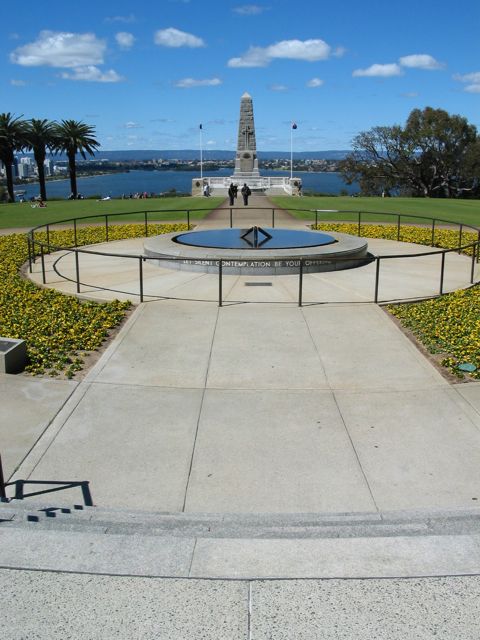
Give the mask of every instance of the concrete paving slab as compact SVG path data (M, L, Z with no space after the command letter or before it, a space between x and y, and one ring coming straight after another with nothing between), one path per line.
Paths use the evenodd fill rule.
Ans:
M336 399L379 509L392 509L460 507L475 507L480 501L480 432L470 419L441 387L414 391L392 391L384 390L378 393L365 392L360 395L343 391L336 392Z
M38 640L105 640L115 638L134 640L184 640L188 638L207 640L248 640L248 585L242 582L156 579L0 570L0 582L2 594L2 636L11 640L33 639Z
M36 531L12 528L2 530L2 546L0 550L1 568L22 568L71 572L106 573L111 575L184 576L188 574L195 542L193 538L176 538L114 534L92 532L88 533L52 530Z
M347 580L256 582L251 586L251 637L257 640L311 640L318 638L324 640L404 640L408 638L419 640L478 640L478 619L480 612L480 578L476 576L466 577L418 578L395 580Z
M231 391L208 390L205 395L185 507L186 511L266 512L374 511L376 508L331 393L319 391Z
M47 427L52 419L75 389L79 383L72 381L65 381L28 377L24 375L18 375L0 374L0 431L1 453L5 478L9 478Z
M222 308L219 316L211 358L207 383L207 388L288 389L315 388L319 389L327 386L323 368L302 316L296 307L285 307L278 313L268 306L258 306L253 310L240 305Z
M438 372L379 307L371 305L331 305L319 307L304 307L303 313L323 366L330 386L335 389L360 390L391 389L416 389L420 387L447 386L446 382Z
M161 389L153 387L104 384L95 384L90 387L37 465L29 479L50 481L55 480L88 481L94 504L176 511L182 510L202 395L200 390ZM58 494L55 499L62 500Z
M472 408L480 417L480 382L471 382L467 384L463 384L455 385L455 392L461 396Z
M205 381L218 311L213 305L196 303L166 301L144 305L135 323L131 325L127 338L122 341L97 375L96 380L100 382L133 384L152 386L194 388L204 388Z
M223 539L197 539L190 575L196 577L251 579L274 578L342 578L430 576L477 574L480 566L480 535L462 535L458 536L433 536L389 537L295 540L265 539L261 540Z

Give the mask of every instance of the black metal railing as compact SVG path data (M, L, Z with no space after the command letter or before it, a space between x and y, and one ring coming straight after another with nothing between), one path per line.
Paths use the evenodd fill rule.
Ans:
M53 269L58 276L66 280L75 282L77 293L81 293L81 287L92 287L139 297L140 303L145 300L143 264L149 260L170 262L194 263L195 259L156 256L150 257L140 254L111 253L78 246L78 224L102 217L97 214L80 218L70 218L37 226L27 233L29 270L32 274L34 261L39 257L41 262L42 283L47 284L45 254L59 251L73 252L75 256L75 279L69 278L58 271L57 265L62 256L53 263ZM446 225L450 230L458 228L458 245L453 248L438 248L434 251L428 251L417 253L369 256L363 263L376 261L372 301L378 304L382 261L415 258L436 255L441 256L439 268L439 286L437 295L444 294L445 264L447 254L471 251L471 262L469 268L469 284L475 284L475 265L480 259L480 228L465 223L411 214L345 210L296 209L295 211L312 214L317 228L319 221L319 214L354 214L356 220L345 220L344 223L357 225L357 236L361 236L371 222L364 217L389 216L395 220L397 230L396 237L397 241L402 241L402 220L408 220L405 224L410 225L412 219L422 221L423 227L431 227L430 243L434 245L439 225ZM138 264L138 292L129 292L82 282L80 275L80 258L82 254L98 255L106 257L122 258L136 260ZM74 246L60 246L52 243L50 233L53 226L73 224ZM137 222L144 225L145 237L149 235L149 214L160 213L153 211L135 211L104 215L105 241L109 243L111 235L109 230L111 218L142 214L143 222ZM218 279L218 305L223 306L223 284L224 266L229 260L212 260L210 265L217 269ZM299 282L298 293L298 305L303 306L303 286L306 263L308 259L302 258L297 260ZM190 230L191 209L161 211L161 213L178 213L177 218L184 218ZM359 264L359 258L329 257L321 262L332 265L335 270L335 264L339 262L345 263L351 260ZM462 245L465 228L476 234L476 240ZM237 209L232 207L225 209L231 228L234 223L234 213ZM274 228L276 209L270 207L256 209L268 211ZM43 229L46 233L46 241L39 241L35 234ZM211 209L195 209L195 213ZM240 212L246 210L239 207Z

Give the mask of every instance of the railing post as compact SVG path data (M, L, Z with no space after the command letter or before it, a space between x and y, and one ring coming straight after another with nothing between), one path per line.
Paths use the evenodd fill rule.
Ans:
M30 236L27 236L28 250L28 256L29 268L29 272L32 273L32 248Z
M380 262L380 256L377 256L376 261L377 259L376 266L375 283L375 287L374 302L378 304L378 298L379 282Z
M144 223L145 233L145 237L148 237L148 211L145 211L144 214Z
M302 308L303 300L303 259L300 259L299 280L299 287L298 302L298 306Z
M6 499L6 491L4 477L2 464L1 455L0 456L0 498L5 499Z
M190 229L190 210L187 210L187 227L189 231Z
M36 264L35 244L34 235L34 230L32 230L31 233L32 251L32 258L33 264ZM479 242L480 240L480 231L479 233Z
M46 283L45 262L44 255L43 243L40 244L41 258L42 276L42 280L43 284L47 284Z
M480 260L480 231L478 232L477 243L477 264Z
M142 304L144 300L143 283L143 259L140 255L139 260L139 287L140 297L140 301Z
M434 246L435 238L435 219L433 219L432 222L432 229L431 244L432 248Z
M106 238L106 242L109 242L109 236L108 219L108 215L109 214L105 215L105 228Z
M230 229L231 228L233 228L233 214L232 207L230 207L229 212Z
M359 210L358 215L358 237L361 237L361 213Z
M472 248L472 259L471 268L470 283L473 284L474 282L474 273L476 260L477 250L477 244L474 244Z
M223 263L221 259L219 261L218 269L219 268L218 272L219 278L219 293L218 306L222 308L222 281Z
M443 251L441 255L442 256L441 261L441 268L440 283L440 287L439 294L442 295L443 293L444 274L445 266L445 251Z
M74 246L76 247L78 243L77 240L77 222L75 218L74 221Z
M461 251L462 241L463 229L463 225L461 222L459 232L459 241L458 252L460 255Z
M276 209L272 208L272 228L275 228L275 210Z
M400 221L401 217L402 216L398 215L397 220L397 241L400 241L400 229L401 223Z
M315 210L315 227L317 230L318 224L318 210Z
M79 263L79 253L76 249L75 252L75 259L76 279L76 292L80 294L80 284Z

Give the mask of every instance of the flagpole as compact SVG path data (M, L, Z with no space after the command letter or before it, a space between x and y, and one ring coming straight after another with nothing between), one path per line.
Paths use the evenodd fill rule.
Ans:
M202 138L202 124L200 124L200 178L203 179L203 157Z
M290 129L291 134L291 138L290 143L291 141L290 148L290 156L291 173L290 178L292 181L293 177L293 124L291 124Z

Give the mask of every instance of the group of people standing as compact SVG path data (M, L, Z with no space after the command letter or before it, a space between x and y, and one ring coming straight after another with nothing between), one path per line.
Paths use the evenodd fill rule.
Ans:
M230 206L233 206L234 201L237 197L238 193L238 186L231 183L229 187L228 192ZM243 199L244 206L248 205L248 199L251 194L251 190L245 182L242 188L241 192Z

